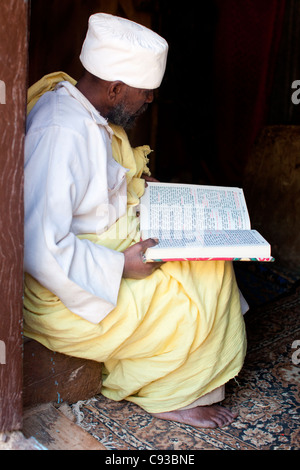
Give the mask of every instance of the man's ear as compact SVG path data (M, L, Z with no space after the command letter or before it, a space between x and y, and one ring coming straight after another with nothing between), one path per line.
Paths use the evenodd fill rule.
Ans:
M107 90L107 94L110 101L115 104L122 100L125 92L126 86L123 82L119 81L113 81L115 82L110 82L110 83Z

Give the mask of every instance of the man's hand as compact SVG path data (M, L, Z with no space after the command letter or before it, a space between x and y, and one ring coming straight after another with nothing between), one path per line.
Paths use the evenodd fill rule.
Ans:
M160 267L164 263L158 262L149 262L147 263L143 261L143 256L148 247L155 246L158 242L151 238L137 243L128 248L124 251L125 261L123 274L123 278L142 279L150 275L156 269Z
M142 177L145 181L145 185L147 186L147 182L158 182L160 181L155 178L151 176L147 175L144 173L143 172Z

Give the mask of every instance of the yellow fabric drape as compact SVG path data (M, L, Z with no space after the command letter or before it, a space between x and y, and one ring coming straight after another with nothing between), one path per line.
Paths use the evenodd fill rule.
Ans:
M120 288L117 307L97 325L90 323L69 311L56 297L29 275L25 274L24 303L24 334L40 342L50 349L70 355L105 362L102 394L114 400L125 399L134 402L149 412L163 412L186 406L225 383L239 373L245 356L246 344L244 322L241 314L239 295L231 262L222 261L184 262L166 263L147 278L142 280L123 279ZM121 251L134 242L139 240L137 217L129 210L138 200L144 189L140 176L146 170L148 146L132 150L124 130L112 126L115 133L112 144L114 158L130 170L128 177L128 192L129 212L105 233L100 236L91 234L81 236L97 243ZM65 73L62 78L55 74L46 80L51 89L57 81L68 79ZM29 92L29 104L33 103L36 95L42 96L41 86Z

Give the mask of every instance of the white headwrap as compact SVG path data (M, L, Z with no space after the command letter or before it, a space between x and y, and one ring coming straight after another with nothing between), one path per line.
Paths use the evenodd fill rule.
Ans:
M160 86L165 71L168 51L168 44L161 36L146 27L126 19L103 13L99 13L91 16L89 19L89 25L86 37L82 47L80 59L85 69L94 75L104 80L111 81L119 80L132 87L146 89L154 89Z

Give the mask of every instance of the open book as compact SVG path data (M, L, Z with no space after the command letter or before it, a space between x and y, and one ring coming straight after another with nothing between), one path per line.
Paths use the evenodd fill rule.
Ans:
M154 261L181 260L185 259L194 260L214 259L272 261L270 244L256 231L251 229L249 217L243 190L239 188L167 183L149 183L140 202L140 227L142 239L155 238L159 240L158 245L148 249L145 254L146 261Z

